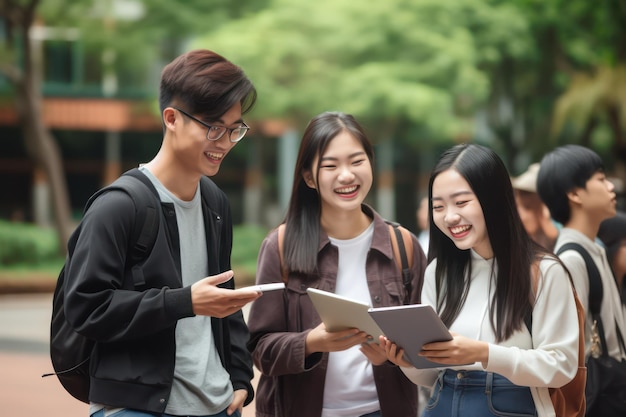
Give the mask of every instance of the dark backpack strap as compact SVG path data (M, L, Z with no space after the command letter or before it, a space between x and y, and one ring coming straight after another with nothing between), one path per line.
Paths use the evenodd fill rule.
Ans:
M615 321L615 325L618 339L621 346L623 352L626 352L626 345L622 334L620 330L616 319Z
M569 250L573 250L579 253L584 259L588 275L589 285L589 311L594 315L598 315L600 311L600 307L603 299L603 287L599 271L595 263L589 254L579 243L569 242L559 248L557 255L558 256Z
M607 354L607 349L603 325L600 315L600 310L603 297L603 287L601 277L598 269L595 263L587 251L579 243L569 242L558 249L557 256L568 250L573 250L579 253L583 258L585 262L588 275L589 285L589 310L593 318L596 322L598 335L602 346L603 355ZM615 325L618 340L623 351L626 352L623 336L616 320Z
M408 263L407 255L403 237L401 232L398 227L393 227L397 242L401 261L403 281L404 286L408 297L412 290L411 283L410 269Z
M411 261L408 257L407 253L410 249L412 256L412 242L409 232L404 229L397 223L385 220L390 229L391 235L392 247L394 251L394 256L399 267L402 273L403 281L403 285L405 289L405 305L409 302L410 295L412 291L411 274ZM404 235L406 232L406 242Z
M91 196L85 207L84 212L88 210L96 198L109 191L118 190L126 192L132 199L135 206L135 215L136 221L132 231L130 248L128 254L135 286L145 285L145 280L141 266L142 261L146 259L151 251L157 236L159 225L160 200L157 192L149 178L135 168L126 172L111 184L101 189Z
M158 233L159 221L160 199L157 191L150 180L136 168L127 172L119 178L126 190L133 199L138 213L145 211L143 224L138 235L135 233L136 238L135 243L131 252L131 261L137 263L145 259L151 251Z

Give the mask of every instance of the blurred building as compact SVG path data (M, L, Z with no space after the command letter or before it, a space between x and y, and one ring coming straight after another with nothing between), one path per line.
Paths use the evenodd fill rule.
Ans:
M123 172L151 159L159 149L162 138L162 130L157 101L160 72L162 68L176 53L162 61L148 62L141 71L118 65L116 73L106 72L107 51L86 51L77 30L36 26L31 32L31 38L41 57L42 67L42 116L60 148L73 217L79 219L85 203L91 194L101 187L111 182ZM0 182L4 196L0 201L0 218L33 222L46 226L53 221L50 193L46 174L34 164L27 154L16 112L11 83L0 75ZM261 177L263 153L259 143L263 137L272 136L281 139L297 150L297 137L280 121L251 122L252 130L245 140L245 144L235 147L221 168L218 180L231 199L235 223L247 222L261 224L269 220L262 217L259 208L263 197ZM269 221L275 222L278 217L275 213Z
M30 35L42 62L42 117L60 149L73 218L78 220L89 196L125 171L151 159L160 147L162 135L157 99L160 73L164 65L181 51L170 45L149 45L156 59L144 61L141 68L129 66L113 52L85 47L78 30L70 28L52 28L41 24L33 28ZM243 141L230 152L215 179L230 198L234 224L247 223L273 227L282 220L290 194L296 155L302 126L292 126L282 120L251 120L245 119L252 129ZM0 201L0 219L11 219L32 222L45 226L53 222L50 190L45 172L37 167L28 155L16 114L11 83L0 75L0 181L3 197ZM400 222L416 231L414 195L427 184L426 169L440 149L417 153L414 149L399 148L393 141L385 140L376 145L376 181L368 202L374 205L383 216ZM0 16L0 30L4 23Z

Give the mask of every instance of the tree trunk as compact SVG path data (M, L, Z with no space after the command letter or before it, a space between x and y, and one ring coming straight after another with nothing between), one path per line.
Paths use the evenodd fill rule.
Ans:
M42 168L45 173L50 184L54 212L55 224L58 234L60 253L66 254L66 245L72 230L69 198L60 151L51 133L44 123L42 108L43 99L41 91L41 71L42 67L40 50L32 44L29 34L32 23L32 14L29 19L27 15L22 21L23 25L20 29L23 41L24 52L23 57L24 63L22 76L14 81L16 95L15 100L18 117L22 130L27 152L36 165Z
M59 247L62 254L66 254L66 245L72 230L69 196L61 157L59 148L49 130L43 123L41 109L42 98L37 93L33 93L25 89L23 96L15 100L23 103L20 119L22 123L22 131L29 155L35 162L45 172L51 188L52 203L54 211L55 226L58 234Z

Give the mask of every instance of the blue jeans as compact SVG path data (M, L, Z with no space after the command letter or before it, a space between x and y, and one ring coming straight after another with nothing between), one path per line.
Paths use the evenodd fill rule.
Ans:
M422 417L484 417L491 416L514 417L537 417L536 407L529 388L515 385L501 375L479 371L462 371L446 370L445 372L441 372L433 388L433 393L424 410Z
M110 417L180 417L167 414L149 413L136 410L125 409L111 415ZM200 417L240 417L241 415L239 411L235 411L232 415L228 416L226 410L225 410L220 413L208 416L197 416ZM103 409L91 415L91 417L104 417L104 411ZM181 416L184 417L192 417L190 416Z

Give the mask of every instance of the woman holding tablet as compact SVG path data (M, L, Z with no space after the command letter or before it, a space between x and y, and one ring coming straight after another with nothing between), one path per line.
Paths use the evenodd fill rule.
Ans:
M404 375L400 369L388 361L385 351L376 343L379 335L369 335L356 328L329 333L322 323L307 294L307 288L311 287L330 292L378 307L418 302L425 265L425 257L415 237L406 235L412 242L410 285L404 285L401 272L394 258L389 226L373 209L364 203L373 182L373 148L362 129L352 116L336 112L326 112L313 118L304 132L298 155L291 198L284 225L271 232L263 242L258 259L257 284L286 281L286 291L266 293L251 306L248 323L252 335L248 346L253 355L254 363L261 372L256 399L256 417L278 416L289 417L392 416L413 417L417 416L417 389Z
M445 152L432 172L429 184L429 195L431 212L429 265L425 273L422 302L433 306L453 335L453 340L425 344L419 355L442 365L436 369L416 369L403 359L401 350L391 341L381 338L390 360L400 365L407 376L417 384L432 388L432 393L422 417L524 416L555 416L548 388L562 386L570 382L578 372L579 326L575 299L568 272L558 258L533 242L525 231L517 212L510 178L503 163L496 153L485 147L472 144L461 144Z

